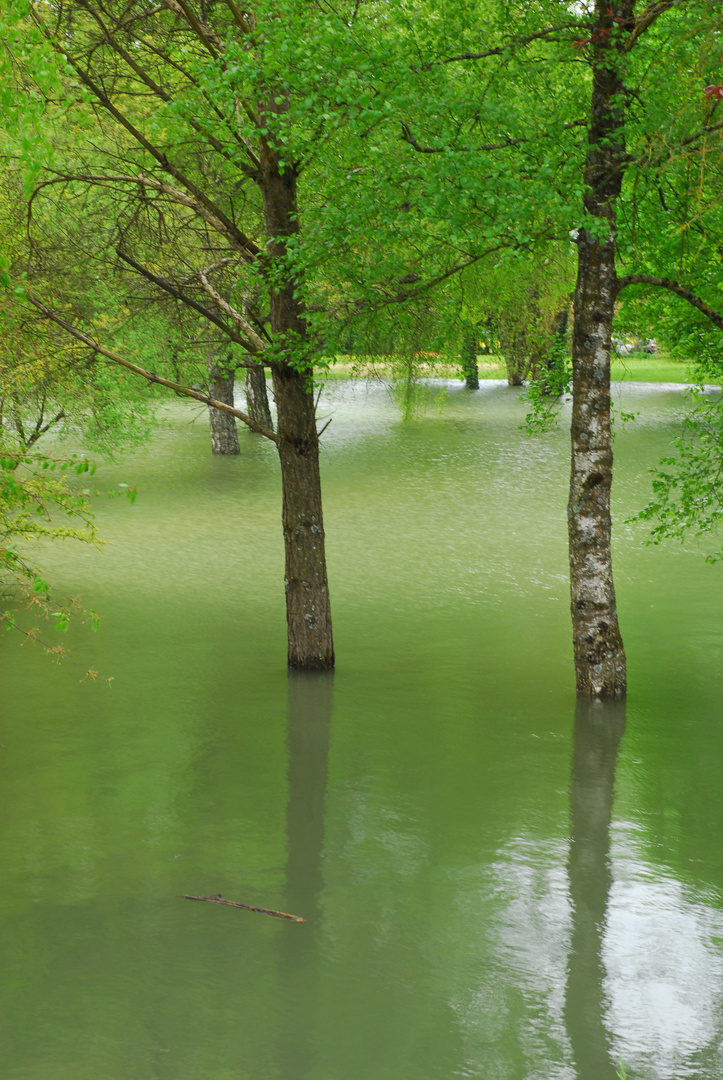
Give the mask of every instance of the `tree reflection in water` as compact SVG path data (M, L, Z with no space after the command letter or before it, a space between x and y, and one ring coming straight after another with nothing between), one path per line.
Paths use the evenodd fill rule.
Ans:
M304 916L306 925L290 924L291 935L283 935L279 963L279 981L283 1007L280 1025L278 1073L283 1079L303 1080L312 1074L318 1038L319 985L318 955L321 915L320 895L323 885L322 861L328 756L333 704L333 672L289 672L288 773L286 895L287 911Z
M625 728L625 702L578 702L575 719L570 791L570 826L571 836L568 868L572 918L571 946L567 971L564 1015L579 1080L614 1080L617 1074L611 1055L611 1038L604 1021L607 1003L604 987L605 973L602 950L612 879L610 859L610 828L618 750Z

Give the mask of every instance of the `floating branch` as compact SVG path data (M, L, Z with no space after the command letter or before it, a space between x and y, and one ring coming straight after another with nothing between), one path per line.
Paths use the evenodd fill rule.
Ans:
M272 916L297 922L305 922L306 920L302 917L275 910L258 907L222 898L221 893L208 896L203 896L184 894L179 894L180 898L223 904L229 906Z

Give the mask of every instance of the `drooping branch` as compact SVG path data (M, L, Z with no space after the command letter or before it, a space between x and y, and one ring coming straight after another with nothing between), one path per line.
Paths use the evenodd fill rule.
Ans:
M35 296L27 295L28 302L43 314L45 318L49 319L87 347L115 363L140 376L150 383L164 386L178 394L198 401L208 406L230 414L240 420L252 430L262 435L275 443L279 443L279 436L256 422L249 416L236 408L184 385L162 377L128 360L120 354L101 345L87 334L65 320Z
M719 330L723 330L723 315L718 313L700 297L674 280L647 274L632 274L617 279L616 289L618 293L628 285L644 284L662 288L674 293L687 301L698 310L709 318Z

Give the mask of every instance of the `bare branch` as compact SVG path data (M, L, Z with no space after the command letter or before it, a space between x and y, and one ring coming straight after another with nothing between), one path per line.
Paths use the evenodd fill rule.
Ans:
M196 275L207 293L215 302L240 328L250 341L256 351L264 352L266 344L253 327L233 306L226 301L210 283L204 271L199 270Z
M147 280L153 283L180 302L196 311L224 332L230 339L253 355L258 351L258 347L242 337L222 320L219 316L190 297L170 281L157 275L139 263L121 249L116 247L116 253L121 260L129 265Z
M223 226L221 230L237 249L246 255L249 261L256 261L262 253L255 243L236 226L211 199L172 162L168 159L167 155L147 139L143 134L113 103L102 88L80 64L62 50L59 42L46 26L35 10L31 9L32 17L54 50L60 54L73 68L78 77L91 92L99 103L157 162L163 171L169 173L193 198L197 206L202 206L215 221Z
M494 151L508 148L532 141L533 138L550 138L554 136L547 132L541 132L534 136L521 137L508 139L502 142L490 144L482 144L475 146L457 146L450 148L457 152L469 152L476 151L481 152ZM402 123L402 132L401 139L411 145L417 152L425 154L434 154L446 152L448 148L442 147L424 147L419 144L406 123ZM562 124L565 130L578 127L583 127L587 125L587 120L580 120Z
M181 17L191 28L213 58L216 59L223 50L223 42L210 28L196 17L186 0L162 0L163 6Z

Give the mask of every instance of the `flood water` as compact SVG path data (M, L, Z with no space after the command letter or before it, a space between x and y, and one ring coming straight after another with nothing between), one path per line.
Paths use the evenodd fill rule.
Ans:
M532 439L518 430L526 410L517 393L492 382L473 395L454 383L422 418L403 424L383 385L340 380L322 395L324 498L338 668L333 676L286 675L279 475L274 448L243 431L238 459L212 459L205 416L178 403L150 446L98 471L98 485L137 485L138 500L98 503L104 552L56 545L41 560L55 584L101 612L101 631L71 630L72 659L114 678L112 684L81 681L73 664L55 665L8 633L0 637L0 1076L9 1080L613 1080L622 1059L629 1078L718 1078L723 1067L723 565L705 565L701 542L645 549L643 528L622 523L649 498L648 468L666 451L683 413L682 387L616 386L615 401L639 417L616 436L615 565L621 624L628 651L630 695L626 706L575 707L568 606L565 513L569 452L566 428ZM215 894L300 915L305 924L177 897Z

